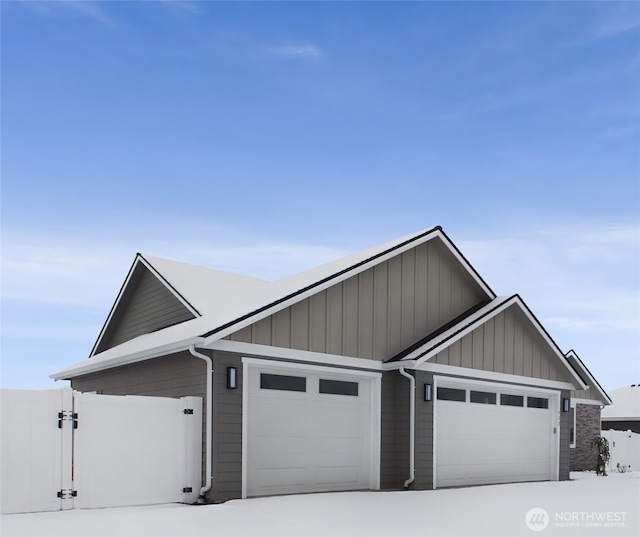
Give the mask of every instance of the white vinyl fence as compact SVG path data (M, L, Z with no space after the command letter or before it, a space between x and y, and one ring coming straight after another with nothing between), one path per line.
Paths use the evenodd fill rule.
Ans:
M90 508L177 502L192 503L198 498L201 481L202 400L198 397L172 398L100 395L76 392L66 388L46 391L1 390L1 450L0 455L1 513L49 511L74 508Z
M601 435L607 439L609 443L610 453L611 457L608 466L608 471L638 471L640 468L640 434L627 431L608 430L606 431L601 431Z

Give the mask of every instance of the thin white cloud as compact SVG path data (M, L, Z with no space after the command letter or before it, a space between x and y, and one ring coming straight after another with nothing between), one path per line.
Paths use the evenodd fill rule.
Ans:
M187 0L161 0L162 4L166 7L172 10L192 14L196 14L200 12L200 9L196 2L191 1Z
M100 2L81 0L59 0L45 1L36 0L34 1L27 1L21 2L21 5L35 13L39 13L43 15L50 15L62 12L74 13L81 16L95 21L105 25L110 25L114 23L114 20L103 8Z
M35 235L4 230L3 237L2 273L3 277L2 299L38 303L58 304L68 306L106 308L113 302L137 251L151 255L269 280L274 280L332 260L350 252L318 245L278 241L269 239L238 237L227 232L213 233L214 239L209 236L199 238L192 233L186 242L183 237L141 238L134 233L129 238L116 241L85 237L70 238L63 235Z
M586 31L583 35L571 43L571 45L584 45L605 39L614 38L630 32L637 31L640 29L640 9L637 3L621 3L623 2L611 3L606 2L594 5L596 20Z
M500 237L458 241L461 249L497 293L508 295L518 292L549 329L556 327L570 333L598 332L635 334L640 323L640 289L638 289L640 245L640 233L636 225L614 225L595 227L586 225L541 229L536 231L507 233Z
M287 45L267 47L266 50L272 55L285 58L314 59L322 57L323 53L321 49L314 45L309 43L305 43L301 44Z

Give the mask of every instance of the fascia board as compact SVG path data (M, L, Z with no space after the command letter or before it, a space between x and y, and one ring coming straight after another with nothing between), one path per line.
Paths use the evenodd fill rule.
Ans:
M574 350L572 349L566 353L567 360L572 367L575 365L579 371L578 373L584 375L584 378L588 379L587 389L595 389L601 399L601 404L608 405L612 404L612 400L600 385Z
M201 313L182 295L178 292L164 276L147 260L139 253L141 263L168 289L195 317L202 317Z
M383 370L383 364L379 361L361 358L339 355L330 354L264 345L226 340L218 340L208 345L200 345L200 348L205 348L215 350L240 354L244 356L256 356L276 358L292 361L298 361L315 364L379 371Z
M93 356L101 341L121 300L138 263L140 263L141 257L140 253L137 253L133 263L132 264L115 300L99 334L97 339L89 355L90 357Z
M571 405L574 406L575 404L586 405L599 406L603 406L603 405L602 401L592 400L588 399L576 398L571 397Z
M265 307L248 314L236 321L231 322L214 332L206 335L205 346L223 338L299 302L365 271L435 238L440 238L442 242L473 278L488 296L495 299L495 294L446 236L439 227L428 231L371 258L346 269L297 291L291 293Z
M560 390L574 390L573 384L567 382L550 380L503 373L499 373L488 371L426 362L415 368L418 370L438 374L442 374L473 379L486 380L525 386L532 386Z
M534 326L535 326L539 333L552 349L560 361L575 380L577 381L578 389L588 389L588 385L584 383L582 379L570 364L563 353L538 320L526 305L519 295L516 295L516 303Z
M193 337L191 338L149 349L122 355L117 355L111 358L99 359L101 358L90 358L51 375L50 378L54 380L68 380L83 375L101 371L148 360L171 354L185 350L192 344L200 346L204 339L200 337Z
M447 247L460 263L465 267L467 271L493 301L497 296L495 293L483 279L471 264L453 242L441 228L438 228L437 233Z

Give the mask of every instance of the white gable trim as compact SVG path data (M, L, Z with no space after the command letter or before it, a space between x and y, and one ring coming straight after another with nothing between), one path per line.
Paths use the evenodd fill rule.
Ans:
M197 337L192 337L156 347L152 350L143 350L123 355L117 355L112 358L104 358L98 356L87 359L50 376L54 380L66 380L87 374L144 361L188 350L189 345L193 344L197 346L201 344L203 338Z
M245 355L261 356L308 363L313 364L328 365L337 366L345 368L356 368L361 370L378 371L383 371L383 363L374 360L308 351L264 345L224 340L219 340L203 347L210 349L220 351L231 352Z
M570 350L566 354L567 359L572 366L575 364L575 367L579 370L579 374L583 375L586 380L587 378L587 389L597 394L600 398L599 404L608 405L612 404L612 400L605 391L601 387L595 378L584 364L577 354L574 350Z
M331 287L418 246L438 237L457 260L465 268L467 272L489 297L494 299L496 295L488 286L470 264L455 247L439 227L431 231L407 241L401 245L390 248L386 253L375 255L361 263L357 264L329 277L322 283L311 284L307 290L300 292L294 293L287 299L263 310L249 315L243 320L235 322L226 328L206 337L205 342L206 346L229 335L255 323L299 302Z
M407 369L412 369L439 374L464 377L472 379L480 379L507 383L525 386L532 386L560 390L575 390L572 384L565 382L508 374L454 366L426 362L413 368L410 366L406 366Z
M571 398L571 406L575 407L576 404L585 405L590 405L602 407L603 405L601 401L592 400L588 399L576 398Z

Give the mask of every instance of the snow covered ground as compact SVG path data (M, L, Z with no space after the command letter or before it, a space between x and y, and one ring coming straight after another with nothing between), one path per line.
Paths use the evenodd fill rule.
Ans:
M280 537L321 536L510 536L640 536L640 472L634 472L598 477L593 473L571 473L572 481L516 484L414 492L361 492L314 494L229 501L220 505L192 506L179 504L26 514L4 515L1 520L0 532L2 537L35 536L42 537L159 536L276 536Z

